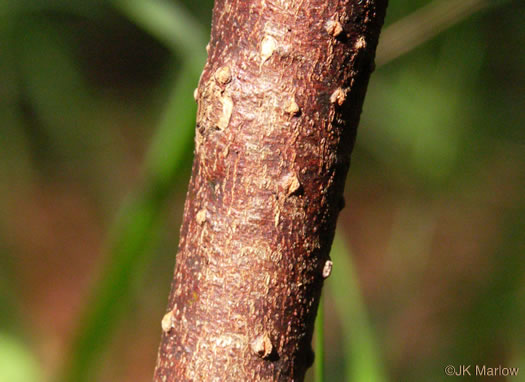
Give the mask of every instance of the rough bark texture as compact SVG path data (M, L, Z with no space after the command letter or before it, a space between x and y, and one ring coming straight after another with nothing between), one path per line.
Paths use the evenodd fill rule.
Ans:
M338 214L344 203L342 195L360 113L386 8L387 0L216 0L208 59L195 94L198 104L195 157L185 208L175 274L167 312L162 321L163 332L154 381L301 381L313 360L311 341L314 320L324 278L328 277L331 269L329 253Z

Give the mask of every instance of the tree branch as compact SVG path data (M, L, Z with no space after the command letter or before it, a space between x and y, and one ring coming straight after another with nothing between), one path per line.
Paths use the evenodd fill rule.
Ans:
M330 275L331 265L329 254L338 214L344 204L342 194L363 101L387 4L387 0L287 0L216 0L208 59L195 94L198 101L195 156L185 208L176 268L167 312L162 321L163 332L154 381L302 381L313 359L310 343L323 280Z

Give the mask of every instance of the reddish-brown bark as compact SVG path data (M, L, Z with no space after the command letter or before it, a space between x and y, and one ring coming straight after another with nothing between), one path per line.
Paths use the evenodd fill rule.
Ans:
M323 280L330 272L329 252L338 214L343 205L342 194L360 113L387 4L385 0L216 0L208 59L195 94L199 104L195 142L195 161L186 202L176 267L167 313L162 322L163 332L154 381L302 381L313 359L310 341Z

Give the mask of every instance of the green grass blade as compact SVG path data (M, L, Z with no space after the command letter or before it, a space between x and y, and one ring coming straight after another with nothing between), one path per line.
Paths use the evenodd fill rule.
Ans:
M377 67L382 66L404 55L453 26L463 21L472 15L492 7L500 6L511 0L434 0L417 10L385 28L379 41L375 61Z
M339 315L342 328L343 346L345 357L345 381L352 381L383 382L387 380L375 340L373 330L367 316L366 309L360 293L356 273L351 260L350 252L339 232L337 232L332 248L331 255L334 264L331 278L327 281L328 290L335 302L335 307Z
M319 304L318 311L315 323L315 362L314 366L315 374L315 382L324 382L324 375L325 361L324 338L324 304L322 296Z
M87 311L79 320L79 328L68 359L65 370L58 380L67 382L95 381L95 365L100 360L109 341L110 335L116 327L130 299L133 284L143 273L143 266L147 258L146 248L151 244L159 218L159 205L161 200L145 193L138 195L131 200L123 210L117 234L118 238L110 252L109 261L97 286L87 306Z
M163 208L168 197L185 153L191 148L196 107L192 97L192 91L197 81L194 66L185 66L180 74L163 120L153 141L146 166L146 185L129 200L122 209L112 234L109 239L110 247L107 264L88 304L86 312L79 320L79 328L69 355L69 359L59 381L68 382L93 381L94 366L101 358L113 332L122 318L137 282L141 279L149 259L148 249L155 240L162 222Z
M205 61L204 48L205 42L203 29L177 4L160 1L120 0L113 3L132 20L175 50L180 50L186 60L180 72L162 120L151 143L145 162L145 184L122 207L109 240L110 246L107 264L84 313L79 320L79 327L66 364L58 380L64 382L94 381L95 364L101 359L108 344L112 333L120 321L133 294L134 287L142 277L149 258L148 250L154 241L162 224L163 208L185 157L192 146L196 107L193 97L193 90L197 85L201 69Z
M201 69L206 57L204 48L208 40L207 35L207 31L193 18L191 14L175 1L153 0L114 0L113 4L132 21L170 48L184 57L186 61L190 61L200 69Z

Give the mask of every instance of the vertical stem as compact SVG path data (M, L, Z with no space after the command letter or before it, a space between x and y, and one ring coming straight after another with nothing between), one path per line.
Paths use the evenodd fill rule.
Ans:
M163 331L154 381L303 381L307 369L313 362L311 343L322 284L332 269L329 254L338 214L343 205L343 190L363 101L387 4L387 0L216 0L207 60L195 95L198 103L193 170L185 206L174 278L167 311L162 320Z

